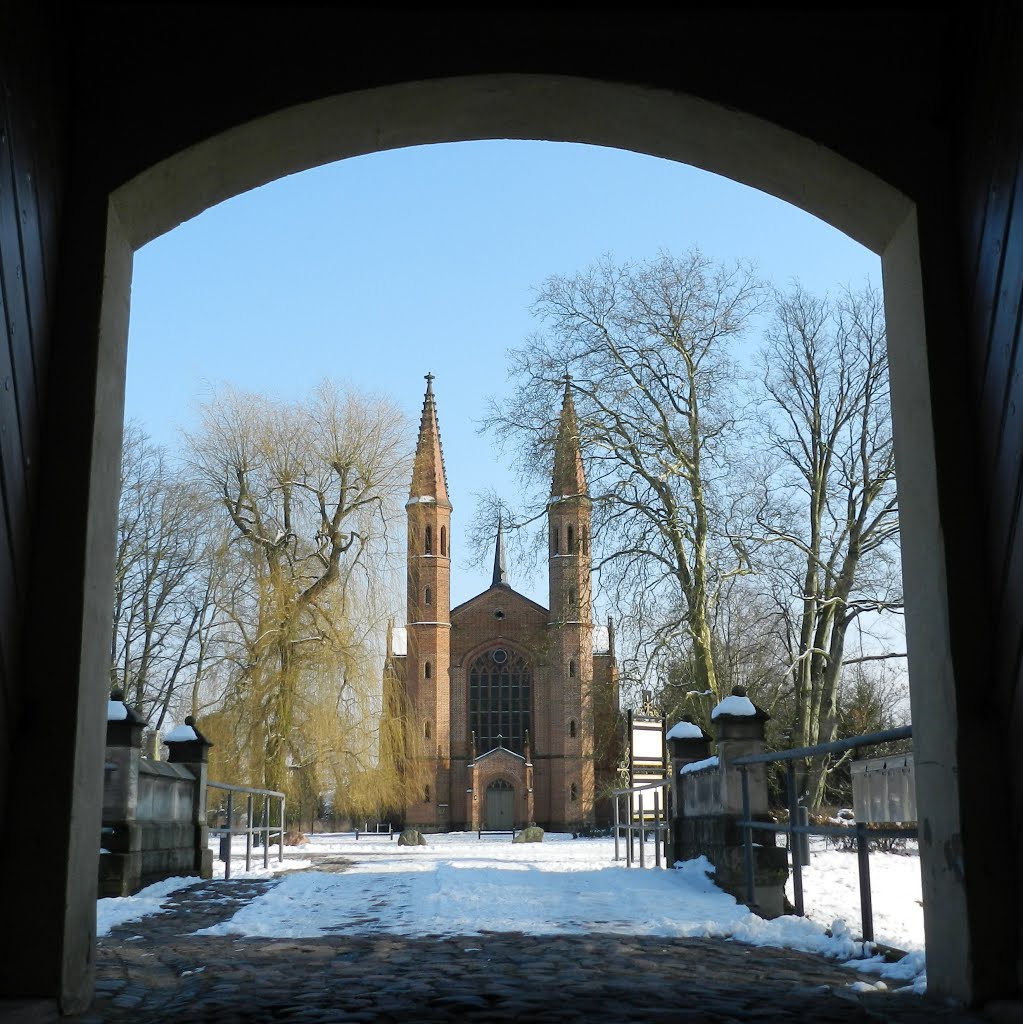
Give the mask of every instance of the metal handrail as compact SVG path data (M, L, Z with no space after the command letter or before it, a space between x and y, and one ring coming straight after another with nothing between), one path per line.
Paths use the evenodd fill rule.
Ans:
M615 861L620 861L620 838L624 830L627 839L626 866L631 867L634 860L633 850L634 840L637 834L639 839L639 866L645 868L645 837L647 832L654 832L655 867L661 867L661 847L663 843L665 864L668 860L667 846L669 839L671 808L671 779L664 779L625 789L613 790ZM648 822L644 807L644 792L653 791L652 822ZM628 797L627 823L621 822L620 802L623 797ZM633 796L637 797L638 807L633 811ZM662 803L662 790L666 790Z
M802 879L802 858L795 846L796 835L848 836L851 829L839 826L814 826L797 823L800 810L807 811L799 802L796 792L794 761L825 753L838 753L912 737L912 727L908 726L810 746L737 757L731 763L741 769L743 812L740 823L744 837L744 862L747 902L751 909L756 906L752 835L754 830L787 833L793 877L794 912L799 916L805 916ZM748 772L749 765L788 761L786 774L789 804L789 820L787 824L751 820ZM869 865L869 842L871 838L918 838L918 829L892 828L879 828L868 830L865 822L857 822L855 828L859 877L862 935L864 941L874 942L873 917Z
M270 833L278 833L278 862L283 863L285 828L285 794L281 792L209 781L206 787L219 789L227 792L227 826L210 828L209 833L222 836L221 858L225 861L225 880L230 880L231 864L231 841L234 835L244 834L246 838L245 871L251 871L253 835L262 835L263 855L263 868L269 868ZM246 824L244 828L235 828L234 823L234 793L246 794ZM259 825L253 825L253 800L254 796L264 796L262 821ZM271 801L279 805L279 824L275 828L271 823L272 815L267 811ZM223 837L227 837L226 856L223 845Z

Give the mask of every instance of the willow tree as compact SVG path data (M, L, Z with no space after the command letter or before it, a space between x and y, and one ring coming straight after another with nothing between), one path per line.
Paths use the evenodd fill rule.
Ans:
M288 789L289 768L343 779L340 763L367 762L374 756L365 735L373 730L373 694L379 693L379 660L372 655L383 635L375 630L387 614L376 599L383 587L391 526L408 472L408 433L403 415L385 400L371 400L324 382L307 401L288 403L228 390L217 395L203 407L201 428L189 438L193 465L231 530L221 608L226 618L223 643L233 674L216 729L271 789Z
M605 593L615 599L620 613L641 623L650 655L676 646L681 635L698 689L718 695L711 611L719 587L731 574L746 571L745 553L735 548L728 535L728 486L737 435L737 347L761 301L762 289L750 264L720 265L694 249L679 257L663 253L651 261L617 264L607 257L578 275L549 277L540 287L532 309L543 329L511 356L515 390L511 401L492 407L487 426L517 446L522 466L537 480L548 480L557 423L556 396L568 381L576 406L580 441L594 505L594 547Z

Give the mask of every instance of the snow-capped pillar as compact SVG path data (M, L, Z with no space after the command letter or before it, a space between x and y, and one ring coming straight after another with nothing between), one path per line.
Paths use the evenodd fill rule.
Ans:
M721 813L739 816L743 812L741 769L733 764L736 758L762 753L765 747L765 725L770 716L750 701L743 687L735 686L730 696L722 700L711 712L716 734L717 753L720 760L721 786ZM748 766L751 813L764 815L768 810L766 763Z
M166 736L164 741L168 749L168 763L184 765L194 777L193 802L194 847L195 854L194 869L204 880L212 877L212 852L209 848L207 813L208 753L213 744L197 729L193 716L187 716L183 726L179 726Z
M716 882L742 902L746 900L744 830L736 825L743 817L742 769L734 763L738 758L763 753L765 746L765 725L770 716L751 702L742 686L736 688L711 711L716 735L720 791L718 814L725 825L720 831L721 845L709 856L716 867ZM774 845L774 834L762 832L753 835L754 900L749 906L762 916L772 918L784 913L784 895L788 872L787 851ZM768 811L766 763L747 766L751 818L766 818Z
M143 734L148 722L124 701L122 692L116 689L108 700L99 885L100 896L125 896L136 892L141 885L142 863L141 829L137 821L140 762Z
M668 730L665 736L670 760L670 769L672 809L671 833L673 844L675 861L684 859L682 837L683 833L682 820L686 813L681 773L686 765L704 761L709 758L711 737L687 716Z

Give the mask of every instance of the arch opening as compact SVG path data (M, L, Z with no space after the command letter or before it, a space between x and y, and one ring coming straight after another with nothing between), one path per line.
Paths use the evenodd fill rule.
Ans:
M99 342L101 394L96 394L91 483L96 495L116 494L116 453L121 437L120 404L101 400L111 391L122 396L132 250L218 202L283 175L353 155L423 143L498 137L526 137L609 145L692 164L767 191L816 215L882 255L889 329L893 409L904 534L903 557L910 653L910 680L926 678L930 693L915 684L913 706L918 745L941 766L923 784L921 808L935 811L941 833L954 832L957 822L941 811L955 787L955 727L939 712L919 713L925 703L954 708L947 627L946 587L938 516L917 231L913 205L886 183L808 140L734 110L726 110L696 98L621 85L549 76L485 76L392 86L357 94L331 97L278 112L198 143L139 175L112 194L108 223L107 266ZM112 534L112 501L95 504L89 524L90 537ZM88 585L94 592L105 593L110 570L90 563ZM101 641L82 627L83 650ZM432 539L427 528L426 551L432 554ZM100 664L94 652L82 664ZM90 681L83 692L99 691Z

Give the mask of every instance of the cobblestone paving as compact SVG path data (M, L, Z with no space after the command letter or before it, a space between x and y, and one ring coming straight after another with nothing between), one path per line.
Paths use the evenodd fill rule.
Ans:
M409 1022L482 1022L525 1021L536 1024L582 1021L698 1024L742 1021L899 1022L922 1024L980 1019L935 1002L908 995L850 992L849 984L863 977L821 957L716 940L586 935L549 937L488 933L481 936L412 938L390 935L344 935L302 940L194 936L195 931L229 918L240 906L278 882L246 879L205 883L167 898L172 911L120 927L99 941L97 999L91 1012L68 1020L82 1024L146 1024L160 1022ZM344 861L336 860L319 868L343 871Z

